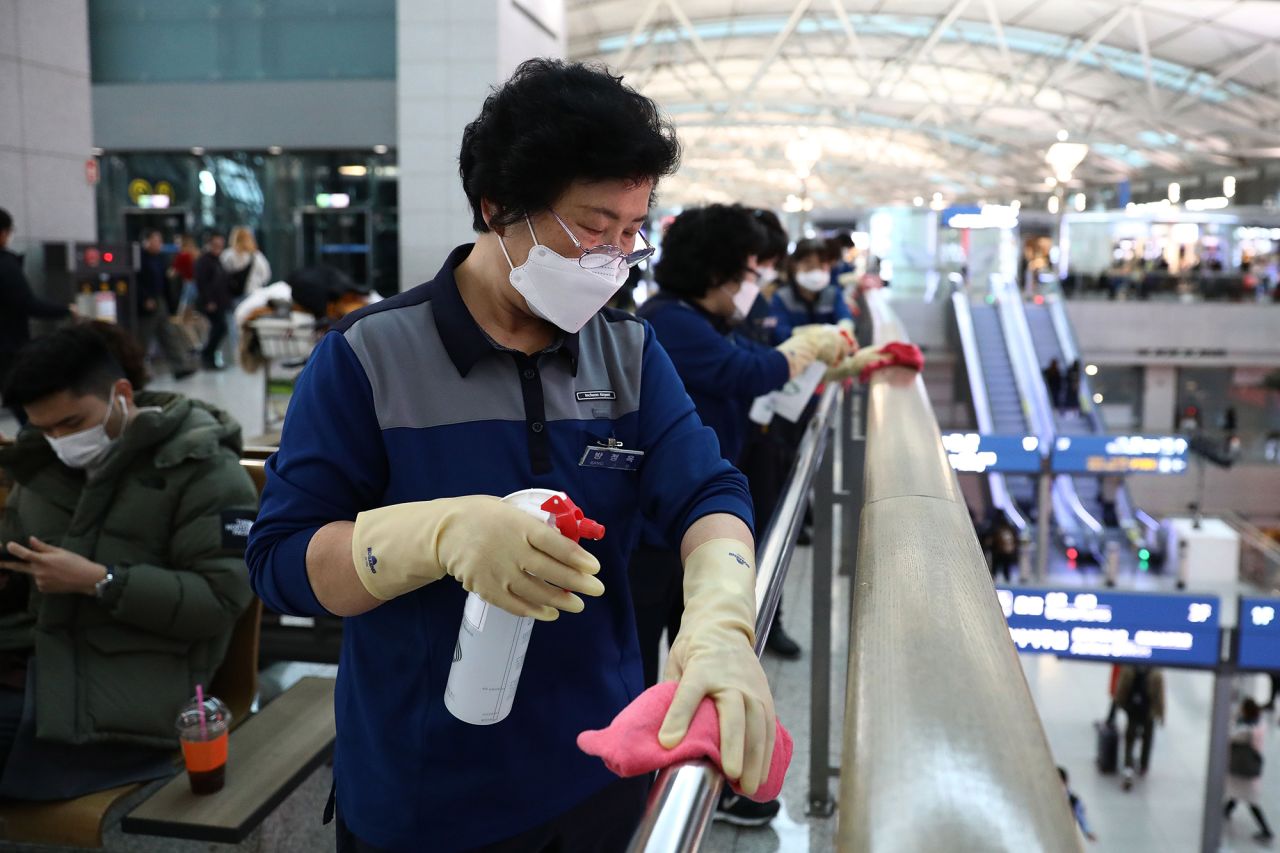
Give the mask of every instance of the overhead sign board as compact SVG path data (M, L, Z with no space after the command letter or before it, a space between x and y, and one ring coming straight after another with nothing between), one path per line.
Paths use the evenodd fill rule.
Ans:
M1072 474L1182 474L1188 470L1189 441L1181 436L1155 436L1133 435L1104 436L1100 435L1079 435L1075 436L1059 436L1055 441L1051 456L1051 468L1055 473Z
M997 588L997 593L1014 642L1020 652L1051 654L1061 657L1122 662L1212 667L1219 662L1220 608L1217 596L1101 591L1070 589Z
M941 437L953 470L963 473L982 473L993 472L1023 474L1037 474L1041 469L1040 440L1033 436L983 435L975 433L948 433Z
M1271 670L1280 671L1280 598L1266 597L1242 596L1239 603L1238 634L1238 666L1242 669Z

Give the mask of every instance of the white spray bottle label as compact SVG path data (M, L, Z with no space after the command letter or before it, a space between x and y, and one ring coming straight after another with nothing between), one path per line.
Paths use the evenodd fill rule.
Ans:
M467 598L445 692L445 706L458 720L475 725L489 725L502 721L510 713L534 622L534 618L517 616L487 602L475 593L470 593ZM580 538L600 539L604 528L586 519L564 493L543 489L527 489L507 496L502 500L525 511L576 541Z

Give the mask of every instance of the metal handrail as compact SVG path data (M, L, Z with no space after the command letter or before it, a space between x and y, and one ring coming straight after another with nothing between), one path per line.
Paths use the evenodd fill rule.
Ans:
M890 368L874 375L869 388L865 489L853 599L840 796L839 851L894 853L898 851L1081 851L1079 836L959 487L951 470L922 380L907 369ZM884 295L875 293L870 301L878 342L906 338Z
M816 472L827 450L840 392L838 384L831 384L825 390L803 436L786 488L758 549L756 588L756 631L755 650L758 656L763 650L781 594ZM650 793L645 812L628 849L630 853L673 853L697 850L712 816L723 779L717 768L707 761L678 763L660 772Z

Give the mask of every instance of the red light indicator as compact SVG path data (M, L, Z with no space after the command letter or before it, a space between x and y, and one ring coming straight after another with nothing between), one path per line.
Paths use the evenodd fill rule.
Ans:
M1035 305L1044 305L1044 297L1041 295L1037 295L1034 299Z
M108 263L113 262L114 258L114 254L111 252L107 252L103 254L103 260Z
M1078 558L1078 553L1077 549L1073 548L1068 548L1066 553L1069 560L1075 562Z

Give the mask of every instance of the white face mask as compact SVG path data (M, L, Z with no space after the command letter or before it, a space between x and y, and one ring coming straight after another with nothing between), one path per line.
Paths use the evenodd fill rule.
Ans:
M598 312L627 280L629 269L620 262L593 269L586 269L575 259L566 258L538 242L527 216L526 221L534 241L526 262L515 267L500 235L500 245L511 269L509 280L514 289L524 298L531 312L568 333L576 333Z
M46 439L57 456L68 467L80 469L90 468L102 461L110 451L118 438L111 438L106 432L106 424L114 410L116 394L113 389L106 415L102 423L74 433L58 438L46 435ZM125 421L128 417L128 402L122 398Z
M765 267L763 268L758 268L757 271L759 278L758 282L761 287L766 287L778 279L778 271L773 268Z
M734 320L740 321L745 319L748 315L760 292L759 286L754 282L743 282L736 293L732 297L734 308Z
M795 276L796 283L803 288L811 292L819 292L826 288L830 283L830 274L821 269L798 272Z

